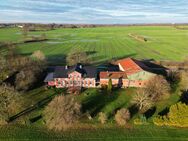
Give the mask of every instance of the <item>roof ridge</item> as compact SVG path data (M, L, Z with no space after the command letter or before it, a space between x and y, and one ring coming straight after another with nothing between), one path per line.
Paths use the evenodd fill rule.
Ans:
M135 61L135 60L140 62L141 61L131 58L132 62L138 66L142 71L144 69L140 67Z

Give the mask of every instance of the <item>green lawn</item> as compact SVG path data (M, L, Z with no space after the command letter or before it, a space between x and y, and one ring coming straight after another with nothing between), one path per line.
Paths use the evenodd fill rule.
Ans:
M159 60L169 59L172 60L183 60L187 56L188 46L188 30L179 30L173 27L169 26L133 26L131 27L105 27L89 28L67 29L58 29L50 31L36 32L30 32L29 35L39 35L45 32L49 39L48 41L31 43L19 44L17 45L20 52L21 53L29 55L36 50L42 50L46 55L51 63L56 64L64 64L64 59L68 52L73 48L80 48L88 53L89 57L93 60L93 63L98 63L103 62L109 60L113 58L132 57L141 58L151 58ZM19 42L23 40L20 29L16 28L7 28L3 29L0 29L0 41L6 41ZM149 42L140 42L135 39L128 36L129 33L134 33L147 38Z
M82 94L78 95L73 95L78 101L82 103L83 108L83 112L89 112L93 118L93 120L85 119L81 120L83 127L86 123L86 129L77 129L69 131L56 133L52 131L48 131L45 126L42 117L32 123L29 123L29 119L37 118L42 115L43 107L40 107L30 113L25 117L26 125L17 125L11 124L6 126L0 127L0 140L4 141L8 140L12 141L17 140L37 140L41 141L56 140L74 141L93 140L91 141L99 140L118 141L122 140L139 141L165 141L171 141L172 139L176 141L184 141L188 140L188 135L187 133L188 129L179 128L161 127L154 126L152 122L152 117L156 115L167 107L175 103L180 99L177 93L172 94L169 99L161 101L155 105L157 110L153 114L149 119L147 125L137 126L133 125L133 120L138 117L139 113L134 113L130 123L133 127L129 129L122 129L117 127L115 123L114 118L115 112L119 109L123 107L130 109L132 105L130 101L136 89L132 88L127 89L122 89L116 90L111 94L106 94L105 92L98 89L89 89L85 90ZM29 100L26 107L45 98L54 94L54 90L46 90L42 87L31 91L25 94L24 97ZM101 126L97 119L97 116L100 111L104 112L109 116L108 124ZM88 128L88 124L92 126L92 128Z
M130 129L124 129L116 127L106 127L102 128L78 130L74 130L56 133L52 131L49 131L45 128L41 128L33 126L34 127L28 126L30 127L24 126L18 126L12 125L10 126L0 127L0 140L3 141L16 141L20 140L35 141L54 141L58 140L65 141L115 141L121 141L125 140L130 141L180 141L187 141L188 139L188 129L162 127L148 126L139 126L133 127Z

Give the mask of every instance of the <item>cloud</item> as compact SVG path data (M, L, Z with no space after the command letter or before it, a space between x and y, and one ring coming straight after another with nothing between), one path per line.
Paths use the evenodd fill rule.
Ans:
M188 18L188 1L184 0L178 1L180 0L141 0L137 1L129 0L91 0L93 1L85 0L25 0L7 0L0 3L0 22L38 22L51 23L55 22L60 23L153 23L160 22L164 23L171 22L187 22Z

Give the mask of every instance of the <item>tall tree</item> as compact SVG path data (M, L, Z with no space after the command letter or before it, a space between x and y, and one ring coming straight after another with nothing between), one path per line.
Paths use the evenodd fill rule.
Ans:
M180 78L180 88L185 91L188 91L188 72L183 71L182 73L181 71Z
M12 116L18 112L19 112L23 104L23 100L21 96L18 92L14 90L14 88L4 85L1 85L0 88L0 124L5 124L9 117Z
M138 108L141 113L143 113L152 107L153 103L153 102L150 96L146 93L144 89L138 89L135 95L134 95L132 100L131 103L135 104Z
M22 29L22 34L24 38L27 38L29 30L29 26L28 25L24 25Z
M113 88L112 83L112 79L110 77L108 83L107 92L110 94L112 91L112 86Z
M77 123L79 118L81 114L81 105L74 100L71 96L57 96L51 101L45 109L43 115L44 113L44 117L47 127L50 129L59 130L65 130L71 128Z
M163 98L166 98L164 97L169 95L170 88L170 84L167 81L163 76L158 75L154 77L149 80L146 85L145 89L145 93L152 98L153 101L157 101Z
M67 64L70 65L76 65L77 63L81 63L85 64L89 63L89 60L86 52L79 50L81 49L75 48L74 49L69 52L71 53L68 53L68 55L66 59Z

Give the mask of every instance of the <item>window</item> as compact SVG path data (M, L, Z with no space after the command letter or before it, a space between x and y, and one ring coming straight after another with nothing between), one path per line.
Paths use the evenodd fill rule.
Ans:
M77 81L73 81L73 84L76 85L77 85Z
M65 81L62 81L62 85L64 86L65 85Z

